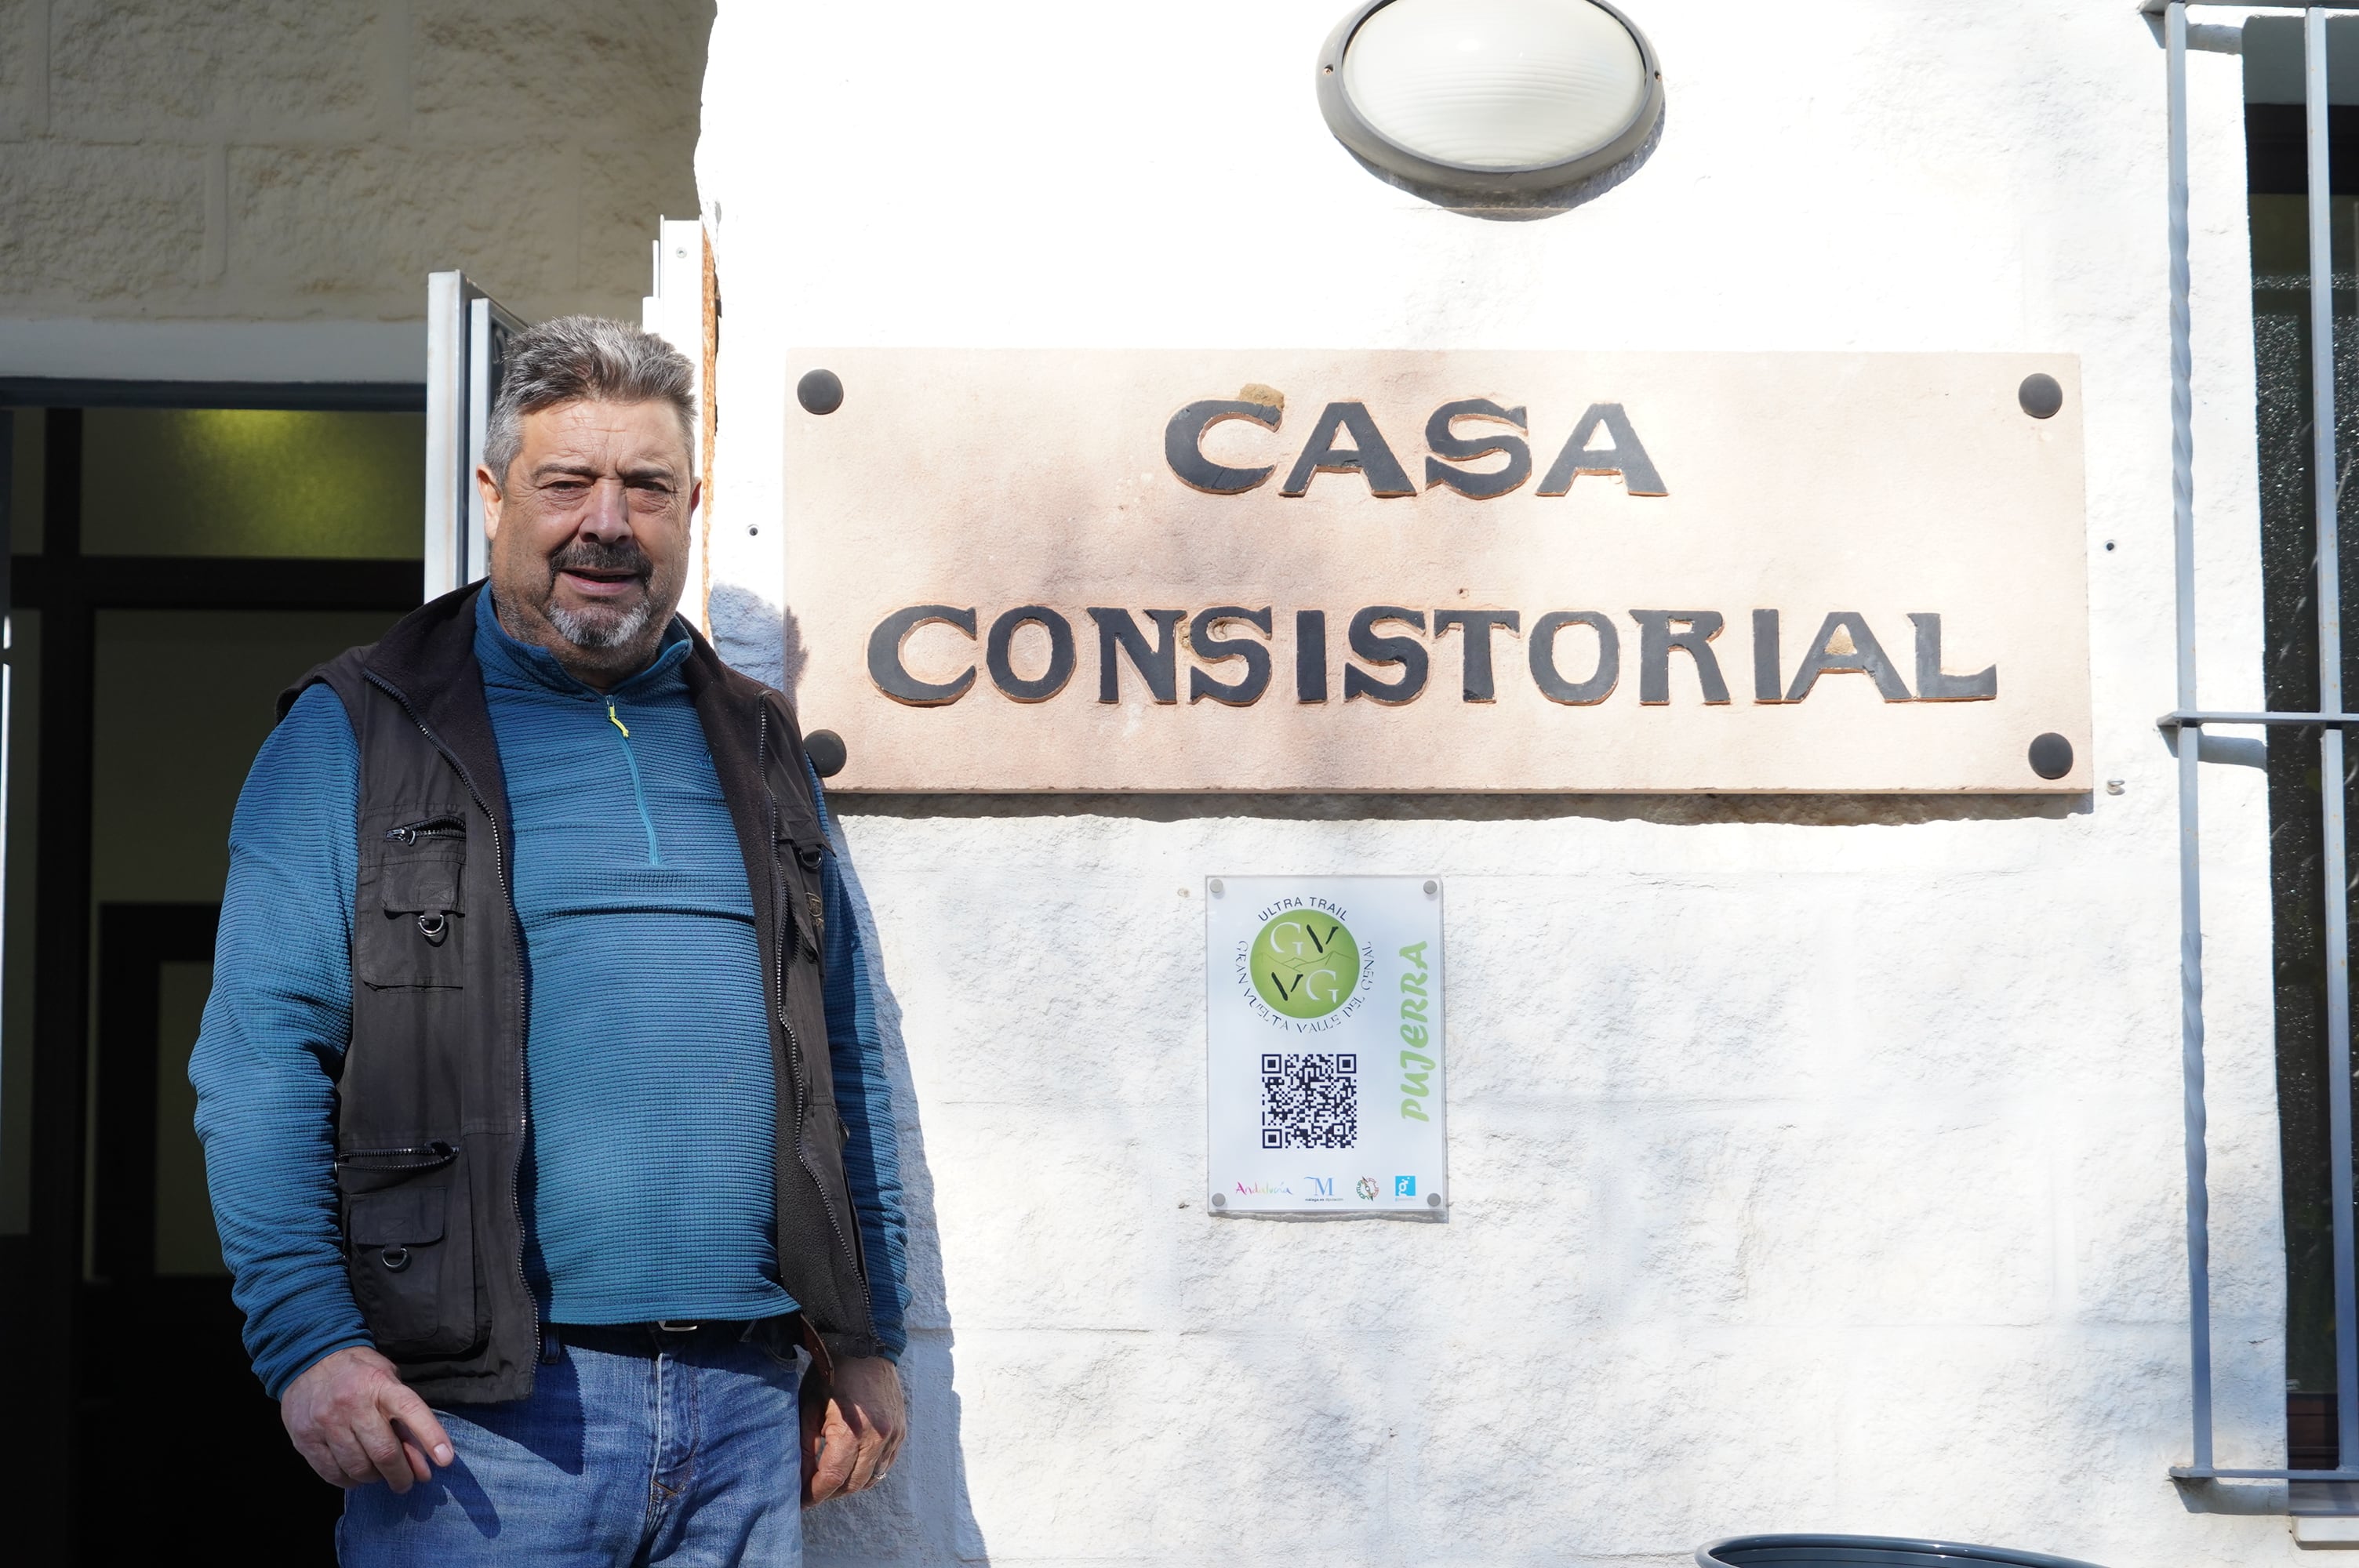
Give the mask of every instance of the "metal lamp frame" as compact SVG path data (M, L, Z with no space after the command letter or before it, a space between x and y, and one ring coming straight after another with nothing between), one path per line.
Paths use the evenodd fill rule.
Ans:
M1637 44L1647 91L1635 114L1614 136L1592 150L1553 164L1505 169L1479 168L1428 157L1383 135L1353 104L1343 81L1344 57L1364 22L1395 0L1366 0L1339 24L1321 47L1317 81L1318 100L1328 126L1341 143L1373 168L1419 193L1433 192L1454 198L1490 198L1526 201L1569 189L1627 159L1645 146L1663 114L1664 91L1658 58L1647 36L1620 10L1604 0L1586 0L1614 18Z

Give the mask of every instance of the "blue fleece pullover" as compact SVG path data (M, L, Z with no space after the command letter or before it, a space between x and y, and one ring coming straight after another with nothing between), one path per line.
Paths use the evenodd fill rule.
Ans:
M529 976L527 1077L530 1132L522 1179L527 1274L550 1321L586 1323L761 1316L791 1309L775 1260L773 1159L776 1099L751 899L737 840L680 667L691 645L677 624L652 666L601 695L502 629L481 595L475 645L514 819L513 883ZM344 1276L332 1166L334 1065L349 1041L358 756L348 718L330 689L305 692L263 747L237 804L212 997L190 1066L215 1214L256 1371L270 1395L332 1350L369 1342ZM826 1011L848 1180L860 1214L880 1334L892 1355L901 1350L905 1237L895 1135L868 965L835 858L824 862Z

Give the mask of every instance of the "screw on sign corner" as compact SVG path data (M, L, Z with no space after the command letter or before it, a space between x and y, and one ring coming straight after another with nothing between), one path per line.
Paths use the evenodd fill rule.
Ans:
M836 732L829 730L820 730L804 736L804 750L814 772L821 778L832 777L842 771L848 760L848 752L845 743Z
M2074 762L2073 748L2066 738L2055 732L2048 732L2036 737L2028 746L2027 758L2032 771L2044 780L2059 780L2071 772Z
M2018 400L2022 410L2032 418L2044 420L2054 416L2062 407L2063 395L2060 383L2052 376L2040 373L2026 377L2018 387Z
M825 369L814 369L805 373L797 384L796 394L798 401L806 411L816 416L825 416L836 411L843 403L844 390L841 378L834 373Z

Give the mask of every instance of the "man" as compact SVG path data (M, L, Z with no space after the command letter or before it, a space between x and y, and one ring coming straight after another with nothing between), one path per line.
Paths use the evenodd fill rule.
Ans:
M191 1065L216 1219L256 1368L306 1461L347 1494L338 1548L345 1564L797 1563L800 1507L881 1481L902 1440L902 1222L893 1125L865 965L792 712L779 694L733 672L678 618L693 505L691 371L662 341L620 324L577 316L517 336L475 478L484 502L490 582L438 600L298 683L238 801L212 992Z

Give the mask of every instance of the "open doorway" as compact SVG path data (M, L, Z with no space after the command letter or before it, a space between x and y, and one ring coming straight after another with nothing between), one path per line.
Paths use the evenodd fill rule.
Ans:
M376 635L420 600L425 395L421 387L19 386L0 389L7 412L11 717L8 756L6 916L0 950L0 1333L41 1351L0 1369L17 1452L4 1457L20 1486L58 1501L17 1522L28 1559L78 1563L147 1562L185 1550L191 1531L234 1537L255 1561L328 1563L339 1497L295 1457L247 1365L205 1192L185 1066L207 990L232 807L281 690L313 664Z

